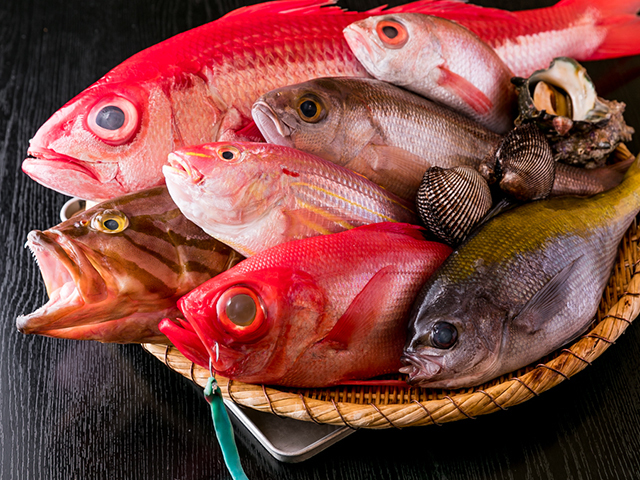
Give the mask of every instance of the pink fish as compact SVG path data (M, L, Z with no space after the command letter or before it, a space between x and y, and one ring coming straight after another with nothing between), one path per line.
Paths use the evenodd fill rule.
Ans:
M344 31L345 37L352 51L370 74L376 78L405 88L468 116L496 133L504 134L513 128L517 111L515 86L510 82L513 74L492 48L467 29L454 22L434 16L408 13L369 17L348 26Z
M389 222L417 223L414 205L399 198L355 172L313 155L290 147L264 143L237 143L219 142L190 147L171 153L169 159L170 165L163 168L169 192L183 214L206 232L245 256L250 256L283 242L324 234L335 233L371 223Z
M161 168L170 152L185 146L220 140L256 138L255 129L251 128L250 106L261 95L273 89L323 76L368 76L343 39L342 30L353 21L383 13L380 7L363 13L346 12L336 6L323 8L333 0L283 0L238 9L217 20L173 37L132 56L66 104L41 127L31 141L23 171L37 181L62 193L93 200L102 200L164 183ZM384 11L427 13L458 21L496 49L515 74L522 76L528 70L546 67L554 56L568 56L584 60L640 53L640 22L635 15L639 2L564 0L554 7L512 13L446 0L422 0Z
M180 299L178 305L187 320L163 320L158 326L188 359L208 368L210 359L216 372L228 378L251 383L274 384L302 387L328 386L354 379L363 379L398 371L406 333L408 312L419 288L450 254L451 249L445 245L424 240L419 226L395 223L381 223L356 228L348 231L284 243L244 260L233 268L202 285Z

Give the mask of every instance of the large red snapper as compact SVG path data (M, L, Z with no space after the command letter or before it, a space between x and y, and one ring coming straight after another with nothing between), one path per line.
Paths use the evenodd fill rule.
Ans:
M242 257L227 246L211 237L183 216L171 199L166 187L161 186L121 197L97 205L46 231L31 231L26 242L38 263L50 298L46 304L32 313L18 317L17 328L24 333L71 339L124 343L154 342L167 343L167 339L158 329L157 324L164 316L180 314L175 304L180 297L210 278L236 264Z
M168 39L129 58L65 105L40 128L32 140L23 167L25 173L44 185L66 194L93 200L102 200L163 183L161 166L165 164L168 153L183 146L246 137L249 133L241 131L250 123L250 106L261 95L273 89L323 76L367 76L366 72L352 54L341 32L351 22L382 13L381 7L364 13L346 12L336 7L320 8L334 2L330 0L283 0L238 9L217 20ZM503 59L514 72L524 77L523 71L546 67L554 56L568 56L583 60L640 53L637 1L592 2L584 0L564 0L554 7L512 13L445 0L423 0L390 9L385 12L414 12L432 14L460 22L504 54Z
M220 142L188 147L171 153L169 157L170 166L163 167L168 190L176 204L186 217L212 236L232 247L246 257L284 242L324 234L335 233L371 223L389 222L417 223L414 205L399 198L355 172L311 154L285 146L263 143L235 143Z
M344 232L285 243L242 261L232 269L203 284L179 300L178 305L186 319L175 322L165 318L158 327L191 360L207 368L211 357L211 367L221 375L244 382L309 387L327 386L354 379L364 379L398 370L406 333L408 310L418 290L452 251L445 245L424 240L419 227L406 224L382 223L360 227Z

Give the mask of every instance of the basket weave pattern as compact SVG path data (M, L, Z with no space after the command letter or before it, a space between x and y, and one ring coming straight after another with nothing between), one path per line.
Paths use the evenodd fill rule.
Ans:
M458 390L438 390L415 388L346 386L317 389L273 388L260 385L251 385L216 377L225 398L247 407L281 416L324 424L345 425L354 428L381 429L444 423L491 413L524 402L555 386L584 369L614 343L640 312L640 280L638 240L638 216L626 233L618 249L618 257L595 318L587 332L572 343L534 364L475 388ZM146 350L168 366L204 388L210 375L209 371L187 360L174 346L143 344ZM617 153L629 154L625 149Z

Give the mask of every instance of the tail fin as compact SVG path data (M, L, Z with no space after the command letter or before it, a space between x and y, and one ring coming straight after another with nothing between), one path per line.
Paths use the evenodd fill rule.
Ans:
M561 0L555 7L569 7L584 11L595 7L601 17L597 24L607 28L607 34L605 39L598 49L588 60L595 60L640 54L640 18L638 14L640 10L640 0Z

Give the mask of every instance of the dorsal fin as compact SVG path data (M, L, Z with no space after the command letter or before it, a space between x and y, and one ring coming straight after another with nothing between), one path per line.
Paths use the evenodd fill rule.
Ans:
M382 222L357 227L357 230L369 230L381 233L390 233L410 236L412 238L419 240L426 240L422 233L426 230L422 227L417 225L395 222Z
M335 14L345 12L341 7L335 6L336 0L276 0L238 8L221 17L225 19L232 17L247 15L266 14L315 14L319 13L328 14Z

